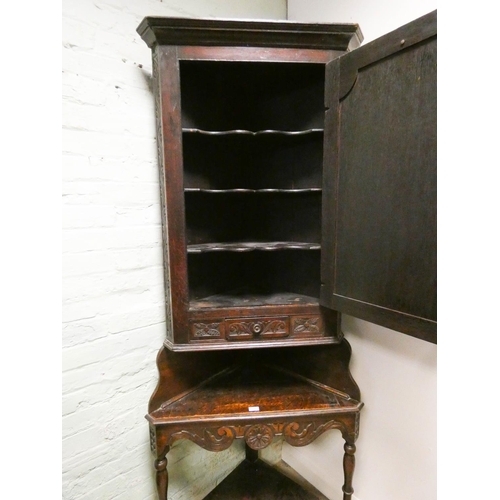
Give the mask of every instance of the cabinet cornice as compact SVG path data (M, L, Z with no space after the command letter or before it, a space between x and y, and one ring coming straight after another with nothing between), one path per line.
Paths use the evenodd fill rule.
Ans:
M154 17L145 17L137 29L138 33L151 49L155 44L164 45L228 46L257 46L271 48L292 48L334 50L345 51L351 50L359 46L364 39L358 24L317 24L261 20L257 21L237 20Z

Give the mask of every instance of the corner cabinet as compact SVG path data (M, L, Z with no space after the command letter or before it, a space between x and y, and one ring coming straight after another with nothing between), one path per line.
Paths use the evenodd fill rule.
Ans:
M339 326L339 313L344 312L432 342L436 342L436 13L432 13L356 50L363 38L356 24L312 24L147 17L137 30L152 50L163 224L167 320L166 346L172 350L199 350L339 343L342 337Z
M157 359L159 382L149 402L148 415L159 499L168 499L167 453L176 440L189 439L210 451L226 450L236 438L246 440L246 460L206 498L325 498L295 477L285 494L257 454L279 435L292 446L305 446L329 429L339 429L345 441L343 500L352 500L355 444L359 432L360 392L349 371L350 347L340 331L340 313L346 313L436 343L436 16L435 11L359 49L363 35L356 24L302 24L291 22L231 21L146 17L137 30L153 52L153 73L162 210L167 336Z

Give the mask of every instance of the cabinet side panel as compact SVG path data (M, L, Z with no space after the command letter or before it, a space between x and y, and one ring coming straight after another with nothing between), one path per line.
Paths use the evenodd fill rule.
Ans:
M156 102L158 159L159 164L162 214L164 263L165 275L167 340L174 343L187 341L188 328L187 321L188 295L187 290L187 264L185 236L185 222L183 188L182 149L182 135L180 105L180 93L179 66L175 47L156 46L153 51L154 89Z
M397 42L402 45L396 52L388 42L384 58L384 39L372 43L372 47L366 46L366 52L372 50L376 57L363 53L356 57L355 51L340 62L340 85L342 89L343 68L349 68L353 85L336 109L337 142L329 146L331 176L335 181L336 198L329 198L326 207L336 220L330 225L334 232L323 267L321 304L429 341L436 342L436 65L436 35L406 47L404 38ZM352 72L355 61L366 61Z

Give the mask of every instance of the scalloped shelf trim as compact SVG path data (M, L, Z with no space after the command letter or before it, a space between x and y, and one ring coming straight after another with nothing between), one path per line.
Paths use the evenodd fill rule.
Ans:
M183 128L181 132L186 133L199 134L211 136L240 135L258 136L259 135L272 135L293 136L297 136L318 133L323 133L324 129L319 128L293 131L273 130L272 129L266 130L254 131L239 129L233 130L215 131L205 130L194 128Z
M245 242L241 243L211 243L188 245L187 250L189 254L196 253L218 252L222 251L237 252L264 251L291 250L320 250L322 246L318 243L288 242L270 242L266 243L260 242Z
M242 188L224 189L195 188L194 188L186 188L183 190L187 193L305 193L322 192L322 188L275 188L253 189Z

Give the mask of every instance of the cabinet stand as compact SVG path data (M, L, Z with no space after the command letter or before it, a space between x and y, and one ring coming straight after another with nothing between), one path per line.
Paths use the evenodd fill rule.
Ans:
M173 442L187 438L208 451L218 452L229 448L235 439L245 439L248 461L258 461L258 451L269 446L275 437L280 436L292 446L306 446L327 430L339 429L345 441L343 499L349 500L353 493L352 482L355 460L355 443L359 430L359 414L363 404L357 399L359 391L348 370L350 347L344 339L341 344L322 348L321 355L317 348L290 348L279 350L267 349L237 352L176 353L162 348L158 357L160 380L157 390L153 396L147 418L150 424L151 448L154 454L159 500L167 500L168 485L167 455ZM327 363L318 363L318 357L329 358Z

